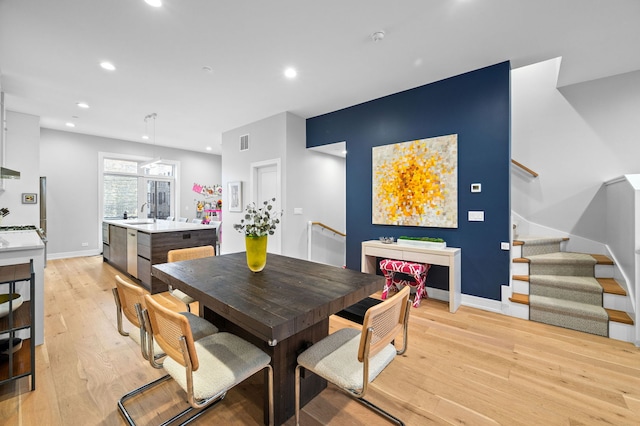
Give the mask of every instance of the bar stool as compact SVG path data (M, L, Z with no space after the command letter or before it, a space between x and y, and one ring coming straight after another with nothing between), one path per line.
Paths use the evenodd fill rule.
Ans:
M422 297L428 297L425 287L426 277L431 266L432 265L391 259L383 259L380 263L380 269L385 277L385 283L381 297L384 301L387 298L389 291L400 290L401 287L408 286L415 288L415 295L412 307L419 307ZM401 276L397 276L398 273L404 274Z

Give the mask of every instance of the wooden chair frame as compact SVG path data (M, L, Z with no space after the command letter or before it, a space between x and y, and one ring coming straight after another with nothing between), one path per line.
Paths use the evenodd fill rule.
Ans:
M368 309L365 314L360 337L360 342L357 357L359 362L363 363L363 386L361 390L340 389L365 406L397 424L405 426L401 420L364 398L368 388L369 380L369 360L391 342L395 345L396 336L401 332L403 336L401 350L396 349L396 354L401 355L406 352L408 345L408 322L411 304L409 297L410 293L410 287L405 287L394 296ZM299 425L300 409L300 380L302 365L297 365L295 372L295 411L296 425ZM388 320L394 322L381 330L374 326L375 320L397 310L398 315Z
M268 373L268 400L270 425L272 425L274 416L273 389L273 370L271 365L262 366L254 371L250 371L246 377L240 379L230 387L224 389L216 394L201 400L196 399L194 395L193 372L200 368L199 362L191 329L185 317L162 306L155 301L147 294L145 300L146 309L142 312L146 328L164 351L170 357L178 363L185 367L187 400L190 407L168 420L163 422L161 426L166 426L194 410L201 409L198 413L188 418L183 424L187 424L221 401L225 397L228 390L260 370L267 369ZM160 321L171 323L179 328L180 337L165 333L166 329L159 326Z

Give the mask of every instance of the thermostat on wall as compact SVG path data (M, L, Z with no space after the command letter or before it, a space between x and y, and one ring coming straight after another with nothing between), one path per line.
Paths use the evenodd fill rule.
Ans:
M477 193L481 192L481 184L479 183L475 183L471 184L471 192L475 192Z

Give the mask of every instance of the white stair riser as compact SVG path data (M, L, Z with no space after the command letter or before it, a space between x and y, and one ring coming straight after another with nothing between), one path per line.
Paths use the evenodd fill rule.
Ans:
M527 263L512 263L512 267L511 271L512 275L529 275L529 264Z
M632 325L609 321L609 338L627 342L634 342L635 338L635 330Z
M529 282L527 281L516 280L512 280L512 285L513 293L525 294L529 294Z
M605 293L603 296L603 307L607 309L611 309L623 311L628 312L633 312L631 305L630 297L624 296Z
M614 269L613 265L595 265L595 268L594 273L596 278L614 278Z

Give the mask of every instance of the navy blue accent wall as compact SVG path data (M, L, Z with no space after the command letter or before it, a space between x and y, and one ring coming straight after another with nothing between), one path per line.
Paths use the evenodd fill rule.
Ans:
M510 63L505 62L320 116L308 119L306 123L307 148L346 140L347 149L346 172L346 230L347 268L360 270L362 241L376 239L381 236L426 236L443 238L449 246L462 248L462 290L464 294L497 300L501 300L501 286L509 283L509 252L501 250L500 243L509 241L510 229ZM458 134L458 228L454 229L376 225L372 225L372 147L448 134ZM467 212L471 210L485 211L485 222L467 222ZM471 183L482 183L482 193L470 193Z

